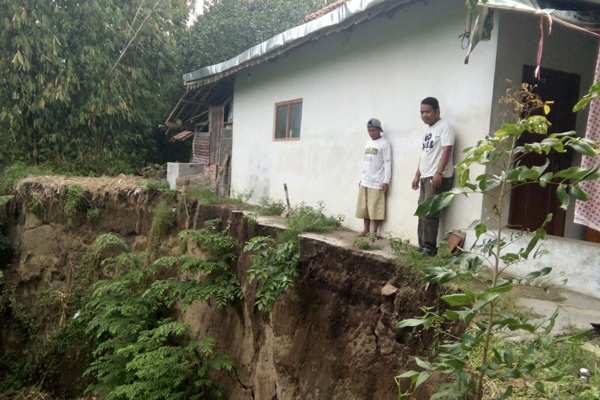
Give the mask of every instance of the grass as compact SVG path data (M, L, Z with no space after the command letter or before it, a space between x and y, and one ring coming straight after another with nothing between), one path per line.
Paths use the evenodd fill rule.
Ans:
M377 237L374 233L370 233L365 237L356 237L353 242L353 247L362 250L377 250L381 249L381 246L375 244Z
M539 365L554 360L558 360L555 364L547 369L535 369L528 379L517 379L510 382L513 387L514 396L509 398L523 400L527 399L588 400L600 400L600 360L597 355L576 343L560 342L560 338L545 338L522 341L516 347L515 357L517 359L533 341L537 341L538 349L528 358L528 362L533 362ZM498 398L508 388L508 383L497 380L488 380L484 397L491 399ZM587 382L581 381L578 376L579 368L586 368L592 373ZM481 354L477 352L469 363L472 368L480 363ZM544 388L546 393L540 393L534 386L535 380L543 381ZM600 340L597 334L592 333L595 337L586 340L592 345L598 347ZM495 338L494 348L502 349L505 339ZM556 382L548 381L557 377L561 377Z

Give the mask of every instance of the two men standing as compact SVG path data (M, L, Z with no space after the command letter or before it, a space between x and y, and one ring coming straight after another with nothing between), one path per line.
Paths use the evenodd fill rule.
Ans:
M423 122L427 125L423 138L419 165L412 183L412 189L421 191L418 202L420 204L430 197L452 189L453 165L452 155L455 139L455 132L452 126L440 117L439 101L432 97L427 97L421 103L420 111ZM359 195L357 205L356 217L364 219L364 228L359 236L366 236L370 231L370 224L373 220L373 232L377 234L378 229L385 216L385 197L388 191L391 178L391 147L388 141L381 136L382 129L381 122L377 119L373 118L366 123L370 139L366 145L363 170L359 187ZM419 217L418 230L419 251L428 256L436 255L437 249L437 238L441 213Z

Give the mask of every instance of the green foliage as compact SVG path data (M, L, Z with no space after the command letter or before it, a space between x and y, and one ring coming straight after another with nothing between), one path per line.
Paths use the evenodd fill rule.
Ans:
M251 189L249 190L245 190L241 192L233 192L231 197L227 198L226 199L226 203L231 204L237 207L241 207L245 205L253 195L253 190Z
M265 216L277 215L281 215L286 209L284 202L280 200L275 200L265 196L260 198L257 209L257 214Z
M94 223L98 220L100 215L99 213L99 209L97 207L93 207L89 209L88 209L86 213L87 218L89 222Z
M176 225L177 221L176 222L175 203L173 197L167 196L160 200L160 201L153 210L153 218L150 233L150 235L154 248L158 248L162 236L166 234L169 230Z
M253 191L251 190L235 193L230 197L223 197L219 195L215 189L208 187L202 187L198 188L193 188L187 191L185 195L186 199L197 199L200 203L209 204L230 204L240 208L251 198Z
M40 167L26 164L21 162L16 162L6 167L0 176L0 193L7 193L12 192L14 187L18 182L20 180L29 176L41 175L48 172ZM2 133L0 133L1 138Z
M228 59L249 48L301 22L306 15L325 6L335 0L306 0L302 1L284 0L217 0L209 2L205 2L204 11L197 19L189 31L181 47L181 54L187 72Z
M165 191L170 190L170 186L167 180L144 179L140 179L139 183L144 190L150 192Z
M3 84L0 88L0 141L4 144L0 150L0 159L18 161L36 165L46 163L64 173L107 172L112 173L129 172L147 158L154 143L153 132L162 119L174 86L179 85L180 63L173 62L179 36L185 32L189 1L167 0L155 2L98 0L74 3L60 1L42 2L34 0L13 1L1 0L3 16L0 26L0 66L4 73Z
M244 252L253 252L252 265L248 272L249 282L257 281L256 305L259 310L272 310L277 299L281 294L293 287L294 278L298 275L297 266L300 256L300 243L298 238L287 240L278 241L270 237L258 236L247 242L244 248Z
M176 302L187 305L200 300L206 300L213 295L227 297L223 292L231 292L231 288L221 287L222 293L215 289L224 283L221 279L229 272L228 285L231 279L231 270L224 260L232 260L231 254L225 255L225 249L232 249L227 239L209 225L202 232L186 231L183 237L194 241L211 253L205 261L186 256L164 257L151 263L151 255L146 253L133 254L127 251L100 261L109 278L98 282L94 287L93 298L85 307L82 318L86 323L86 332L93 337L95 345L94 360L86 371L87 376L94 378L95 382L86 389L90 393L102 393L105 399L202 399L211 394L220 394L219 387L206 376L213 369L231 369L232 365L225 353L215 349L214 340L206 335L196 340L190 336L187 324L174 319ZM121 240L111 235L104 235L97 248L119 245L126 249ZM180 278L159 279L158 277L175 265L179 265ZM205 281L197 281L191 274L200 271L205 274ZM234 297L242 295L238 281ZM202 234L215 237L206 238Z
M382 248L374 243L377 241L377 235L372 233L370 233L365 237L356 237L353 242L353 246L356 248L363 250L377 250Z
M468 290L440 297L450 308L442 313L427 313L421 317L401 321L396 327L405 328L418 326L433 327L443 324L457 324L465 330L458 338L449 337L434 362L416 361L423 371L410 371L400 375L397 380L409 378L415 388L424 382L436 371L452 375L455 382L440 385L437 392L432 398L482 399L487 380L507 388L496 397L502 399L510 397L521 380L535 380L534 388L541 394L547 394L546 382L560 381L564 377L551 369L559 360L532 356L541 354L547 355L551 342L575 342L586 336L588 332L555 340L551 334L558 311L545 321L531 323L524 317L498 311L498 301L512 291L515 286L532 284L548 276L552 268L546 267L520 278L503 275L504 271L524 261L538 258L547 253L539 247L546 238L545 224L551 220L552 215L534 232L519 232L505 235L504 217L506 197L514 187L527 184L545 186L554 185L562 208L567 209L570 198L567 187L575 198L586 201L587 195L580 189L579 182L600 178L599 167L587 169L572 167L562 170L548 171L549 159L541 166L527 167L519 163L525 154L534 153L547 157L553 151L562 153L569 147L578 153L595 157L599 152L599 144L590 140L576 137L574 132L547 135L549 123L543 115L530 116L531 111L542 105L547 113L550 102L544 103L532 93L529 85L523 85L520 90L510 94L502 101L514 106L517 115L526 114L514 123L506 123L491 136L464 150L467 157L456 166L458 187L429 199L418 207L416 215L425 215L437 212L450 204L457 195L483 194L494 201L493 213L471 224L470 229L475 232L476 242L471 249L449 259L445 265L424 268L424 281L443 284L464 276L478 277L485 262L493 267L492 277L482 289ZM538 335L526 349L518 352L513 342L494 340L506 332ZM526 131L540 135L540 142L517 146L518 140ZM477 165L489 166L488 171L472 179L470 175L471 168ZM508 248L517 241L525 241L525 245L515 253Z
M324 212L325 210L325 206L323 202L318 202L316 209L303 203L296 207L294 207L288 216L287 221L287 228L296 234L304 232L327 232L340 227L344 219L344 215L332 216L326 216Z
M224 202L224 199L220 196L217 193L214 189L207 187L203 187L199 188L195 188L189 189L185 194L186 199L197 199L200 203L209 204L220 204Z
M600 81L595 83L594 83L589 90L588 94L587 94L574 106L573 111L575 112L580 110L584 108L588 105L593 101L597 99L600 94Z
M64 214L67 220L66 225L67 229L73 227L74 219L76 215L80 202L83 198L84 191L81 185L77 184L73 184L67 188L66 197L66 202L64 208Z

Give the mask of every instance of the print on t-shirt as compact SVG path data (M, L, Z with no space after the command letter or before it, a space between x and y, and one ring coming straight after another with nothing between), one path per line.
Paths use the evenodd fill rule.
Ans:
M365 149L365 154L369 154L376 155L378 154L378 150L377 148L373 148L369 147Z
M424 137L424 138L422 146L422 150L431 149L433 148L434 144L434 140L432 140L432 133L427 133Z

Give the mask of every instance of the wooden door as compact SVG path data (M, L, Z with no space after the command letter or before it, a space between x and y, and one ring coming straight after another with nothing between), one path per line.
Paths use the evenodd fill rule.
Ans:
M545 189L536 184L529 184L517 187L512 191L509 218L509 227L516 229L534 230L542 225L548 213L554 214L553 220L545 227L549 235L564 236L566 212L562 209L556 195L556 185L547 185ZM579 74L572 74L554 70L542 68L540 81L534 77L535 66L525 65L523 69L523 82L538 86L533 90L540 96L543 101L554 101L547 117L552 125L548 133L555 133L575 130L576 122L576 115L572 110L578 99L579 94L580 78ZM547 171L557 171L571 166L571 150L564 153L558 153L553 151L550 155L550 164ZM544 156L533 153L526 156L521 160L521 164L529 167L543 165L545 161ZM526 132L521 138L518 145L539 141L544 137Z

